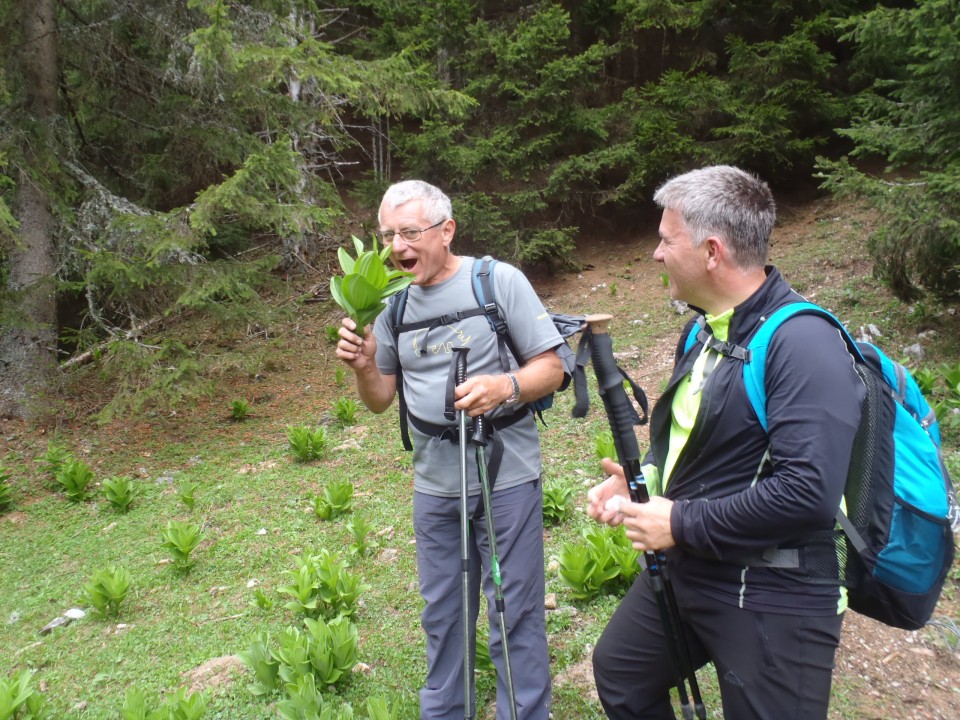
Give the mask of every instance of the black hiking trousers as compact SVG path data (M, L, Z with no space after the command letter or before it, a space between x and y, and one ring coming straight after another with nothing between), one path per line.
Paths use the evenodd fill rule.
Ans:
M817 616L756 612L725 604L688 589L674 577L673 584L693 665L698 668L711 661L716 665L725 719L730 720L825 720L827 716L835 654L839 641L843 615ZM614 720L663 720L675 718L669 695L677 680L665 642L658 606L647 573L639 575L604 630L593 654L594 675L601 703L608 717Z

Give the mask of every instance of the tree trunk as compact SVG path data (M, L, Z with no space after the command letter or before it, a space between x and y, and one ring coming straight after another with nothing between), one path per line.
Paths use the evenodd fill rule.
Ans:
M9 271L8 288L17 302L20 318L15 326L0 330L0 416L26 418L35 417L44 409L42 400L56 367L56 302L54 278L56 263L54 240L55 224L48 193L39 177L31 176L31 170L40 166L35 160L42 147L39 136L35 135L24 145L23 162L18 173L14 212L19 224L19 235L8 252ZM56 0L37 0L29 3L20 3L22 38L18 59L23 85L23 106L29 119L35 121L37 127L51 132L57 112L57 53Z

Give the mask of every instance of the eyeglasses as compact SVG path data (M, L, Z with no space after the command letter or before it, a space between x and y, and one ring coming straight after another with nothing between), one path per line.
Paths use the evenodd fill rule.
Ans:
M415 228L402 228L398 230L383 230L376 233L383 245L388 245L392 243L395 236L399 234L405 243L413 243L419 241L423 233L444 223L447 220L442 220L426 228L421 229Z

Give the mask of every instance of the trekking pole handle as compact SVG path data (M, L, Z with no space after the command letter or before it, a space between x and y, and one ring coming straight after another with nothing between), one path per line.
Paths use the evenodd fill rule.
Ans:
M612 340L606 329L613 315L605 314L594 314L586 317L591 339L591 359L612 434L616 451L627 482L631 498L635 502L648 502L649 495L640 470L640 453L636 435L633 429L635 413L623 385L623 376L618 369L612 348Z
M467 375L466 352L457 352L455 355L455 384L459 385L465 382Z
M487 420L484 414L473 418L473 432L471 438L472 443L476 446L484 447L487 445L486 426Z

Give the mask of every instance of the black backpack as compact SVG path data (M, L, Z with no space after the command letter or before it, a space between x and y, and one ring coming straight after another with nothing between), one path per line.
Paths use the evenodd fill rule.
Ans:
M403 324L402 320L407 299L408 288L389 299L387 311L395 340L404 332L426 329L428 333L431 329L479 315L485 316L492 331L496 333L501 366L504 373L511 369L510 356L514 358L516 365L520 365L520 357L495 300L493 274L497 261L489 256L474 260L472 268L472 285L477 307L413 323ZM565 377L560 390L567 389L575 372L575 356L566 339L583 329L586 317L549 313L564 343L556 349L565 369ZM398 369L397 382L401 435L405 450L412 450L407 422L411 421L425 434L456 439L450 426L430 424L408 414L403 392L402 369ZM494 429L500 429L520 420L530 411L534 412L545 425L542 412L552 406L554 392L520 408L511 415L491 423ZM448 396L447 419L454 417Z

